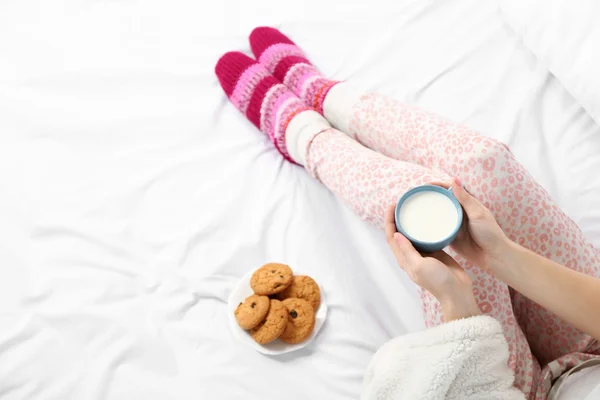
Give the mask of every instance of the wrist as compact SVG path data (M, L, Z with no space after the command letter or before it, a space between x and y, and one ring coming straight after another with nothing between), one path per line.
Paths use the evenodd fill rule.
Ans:
M472 290L467 293L456 294L447 298L440 300L441 307L445 322L449 322L454 320L466 318L482 314L477 304L474 296Z
M527 265L526 259L527 249L514 242L508 240L506 244L502 247L502 251L499 256L492 259L488 265L489 270L502 281L512 287L514 287L515 283L526 279L527 271L526 265Z
M494 248L493 252L488 252L485 257L485 267L493 272L496 269L503 268L504 266L515 252L518 245L505 236L498 243Z

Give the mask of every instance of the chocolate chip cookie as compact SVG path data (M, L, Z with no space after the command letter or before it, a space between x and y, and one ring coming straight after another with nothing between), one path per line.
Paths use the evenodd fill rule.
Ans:
M299 275L301 276L294 276L291 284L283 291L277 295L277 299L283 300L290 298L297 298L305 300L311 304L315 312L319 308L320 302L320 290L318 285L311 277Z
M285 264L269 263L256 270L253 274L250 281L250 286L256 294L263 295L272 295L283 291L291 284L293 276L291 268Z
M253 295L245 299L244 302L239 304L234 313L239 326L243 329L248 330L255 327L264 320L269 310L270 304L270 300L267 296Z
M283 301L283 305L287 308L288 313L287 323L284 331L280 338L283 341L290 344L296 344L302 342L311 335L315 324L315 314L313 308L309 302L305 300L296 298L288 298Z
M271 342L280 337L286 328L287 322L287 309L280 300L270 299L270 307L265 319L249 332L256 342L263 345Z

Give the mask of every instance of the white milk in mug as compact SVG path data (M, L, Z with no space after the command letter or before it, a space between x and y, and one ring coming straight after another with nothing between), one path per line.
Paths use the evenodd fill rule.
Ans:
M422 191L413 194L404 201L400 208L399 215L399 221L404 231L414 239L423 242L438 242L442 241L452 234L457 227L459 216L454 203L448 197L441 193L434 191Z

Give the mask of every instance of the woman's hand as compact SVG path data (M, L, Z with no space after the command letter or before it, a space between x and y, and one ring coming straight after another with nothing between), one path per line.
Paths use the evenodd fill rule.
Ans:
M395 205L391 205L388 209L386 216L386 233L387 241L393 252L400 266L416 284L429 291L440 302L445 322L453 320L481 314L474 297L472 289L472 282L466 273L454 259L442 251L422 256L403 235L396 231L394 212Z
M452 191L462 206L465 212L462 225L457 237L451 246L454 251L469 261L482 268L488 268L491 262L496 259L499 259L510 242L496 221L490 210L488 209L464 189L458 178L454 178L452 184Z

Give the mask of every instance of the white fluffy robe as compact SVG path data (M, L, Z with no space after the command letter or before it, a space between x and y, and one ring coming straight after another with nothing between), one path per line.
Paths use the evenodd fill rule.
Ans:
M496 320L488 316L478 316L454 321L427 330L395 338L382 346L372 359L366 374L361 400L417 399L421 400L450 399L464 400L479 399L525 400L524 394L513 387L513 372L507 367L508 347L500 325Z

